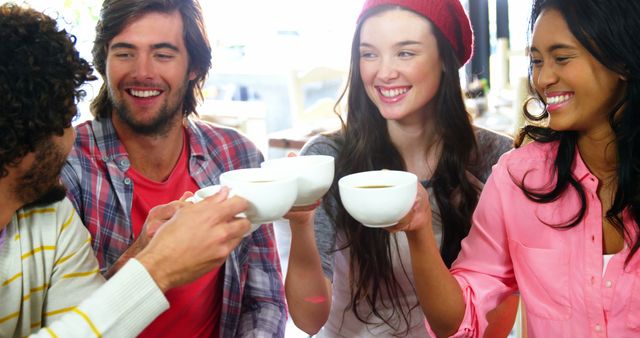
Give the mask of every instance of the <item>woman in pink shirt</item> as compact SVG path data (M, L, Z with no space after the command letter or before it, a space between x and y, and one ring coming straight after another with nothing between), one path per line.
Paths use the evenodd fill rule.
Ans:
M487 312L511 293L520 291L527 319L528 337L640 337L640 221L640 47L640 3L635 0L534 0L531 14L530 79L534 97L546 107L540 117L526 114L533 123L522 129L520 141L526 138L533 141L502 156L483 190L473 218L473 225L452 268L448 270L440 257L431 229L431 218L428 204L418 205L394 230L407 232L418 296L430 327L437 336L482 337L487 325Z

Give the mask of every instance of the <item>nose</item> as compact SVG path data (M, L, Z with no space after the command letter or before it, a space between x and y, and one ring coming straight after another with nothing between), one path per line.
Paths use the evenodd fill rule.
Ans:
M394 61L392 58L382 58L379 65L378 77L382 80L386 82L394 79L398 77L398 71Z
M558 81L558 78L554 68L554 64L548 65L547 63L543 63L543 64L535 68L534 69L534 77L536 85L542 92L550 86L554 84Z
M154 66L153 61L151 56L144 55L140 55L136 60L134 64L135 69L133 70L134 78L138 80L147 80L153 78L154 70Z

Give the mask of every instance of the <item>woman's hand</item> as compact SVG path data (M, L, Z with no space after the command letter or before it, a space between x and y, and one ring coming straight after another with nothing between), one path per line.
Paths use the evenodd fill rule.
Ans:
M386 230L392 233L400 231L411 232L421 230L427 230L432 231L431 224L432 226L432 212L430 206L428 193L424 187L418 182L418 186L416 198L412 207L409 213L399 221L396 225L386 228Z

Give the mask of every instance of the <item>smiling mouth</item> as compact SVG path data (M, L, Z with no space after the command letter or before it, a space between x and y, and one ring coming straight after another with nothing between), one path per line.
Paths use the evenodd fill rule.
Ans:
M393 98L401 95L404 94L409 91L410 87L402 87L404 88L399 88L389 89L379 88L379 91L382 96L386 98Z
M561 104L571 99L575 95L571 94L566 94L562 95L559 95L555 96L547 97L547 105L556 105Z
M138 90L128 89L127 92L131 95L135 97L142 98L148 98L158 96L161 94L161 90Z

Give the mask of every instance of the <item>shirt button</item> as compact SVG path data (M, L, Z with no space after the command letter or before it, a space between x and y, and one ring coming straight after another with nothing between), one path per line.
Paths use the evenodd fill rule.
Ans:
M606 288L611 288L612 286L612 281L608 280L605 284Z
M595 327L595 331L597 332L601 332L602 328L600 324L596 324Z
M123 159L120 161L120 165L124 167L128 167L130 165L130 161L127 159Z
M131 179L129 177L125 177L124 182L125 185L130 185L131 183Z
M109 158L107 156L103 156L102 159L103 162L108 162Z

